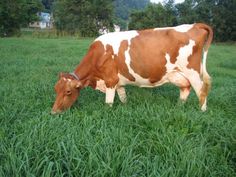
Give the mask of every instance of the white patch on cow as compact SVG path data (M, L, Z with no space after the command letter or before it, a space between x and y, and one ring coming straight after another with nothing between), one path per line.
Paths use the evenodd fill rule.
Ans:
M116 88L106 88L106 98L105 102L111 106L112 106L112 105L114 101L115 94Z
M172 29L178 32L183 32L181 33L185 32L188 32L193 26L193 24L182 24L184 25L180 25L175 27L171 27L157 28L153 29L156 31L161 30L165 30Z
M201 108L201 109L203 112L207 110L207 99L205 99L204 103Z
M206 62L208 51L204 51L203 56L202 70L202 72L207 72L206 66Z
M186 32L190 30L193 26L191 23L191 25L189 24L185 24L183 25L179 25L181 26L174 27L174 30L178 32Z
M162 78L167 78L169 82L170 82L179 87L188 87L190 84L188 80L185 76L183 72L182 73L181 71L174 69L178 67L177 66L176 64L172 64L170 60L170 56L167 52L165 56L166 60L166 66L165 64L167 72L167 74Z
M119 83L118 84L119 86L123 86L127 84L130 84L131 81L130 81L125 77L119 73L118 72Z
M180 48L179 50L179 54L177 58L176 64L180 66L181 67L187 67L188 63L188 59L191 54L192 56L193 48L195 45L195 41L194 41L190 39L189 42L189 44Z
M173 71L176 66L175 65L171 63L170 58L170 56L167 52L165 56L166 60L166 66L165 64L167 71L168 74L170 72Z
M105 34L97 38L95 41L101 41L103 44L105 49L106 49L106 45L108 44L112 46L113 48L114 54L116 54L117 55L119 50L120 44L123 40L128 40L129 46L131 42L130 42L132 38L133 38L139 35L137 31L133 30L133 31L116 32L112 32L112 33Z
M71 82L71 79L67 79L67 81Z
M98 80L96 84L96 88L95 89L100 91L104 93L106 93L106 86L104 80Z
M193 49L193 48L195 45L195 41L194 41L190 39L189 42L189 44L184 46L180 48L176 63L175 63L180 69L188 79L189 80L197 95L198 96L200 96L200 91L202 87L202 82L199 73L193 69L191 69L187 68L188 63L189 65L188 58L192 55Z
M170 82L177 86L181 88L188 87L190 86L190 84L189 80L185 77L183 73L179 71L173 71L171 72L167 74L166 74L169 81Z

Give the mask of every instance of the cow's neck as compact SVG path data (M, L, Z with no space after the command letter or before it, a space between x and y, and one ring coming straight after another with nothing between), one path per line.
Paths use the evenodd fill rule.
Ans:
M74 75L75 73L77 77L78 75L79 80L81 81L84 86L89 86L94 87L94 83L93 83L94 81L92 67L92 62L88 60L91 60L91 58L89 58L89 55L86 55L74 71Z

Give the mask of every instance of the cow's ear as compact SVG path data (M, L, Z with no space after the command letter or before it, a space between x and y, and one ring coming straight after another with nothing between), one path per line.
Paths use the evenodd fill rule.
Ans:
M80 81L76 80L72 80L71 83L71 87L75 88L79 88L83 85L82 84Z
M85 87L89 86L91 82L89 81L91 80L86 80L84 84L83 83L83 87Z
M60 80L60 78L62 78L65 74L66 73L60 72L58 76Z

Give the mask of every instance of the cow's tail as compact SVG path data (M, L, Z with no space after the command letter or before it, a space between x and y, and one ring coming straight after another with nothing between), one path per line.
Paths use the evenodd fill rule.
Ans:
M204 29L208 33L207 38L205 42L205 43L203 51L203 58L202 69L202 73L203 85L201 89L200 100L200 104L203 105L205 104L207 95L208 95L209 91L211 87L211 78L208 73L206 67L206 62L207 58L208 50L212 42L213 36L213 31L211 27L205 24L198 24L200 29ZM202 110L204 109L203 107Z

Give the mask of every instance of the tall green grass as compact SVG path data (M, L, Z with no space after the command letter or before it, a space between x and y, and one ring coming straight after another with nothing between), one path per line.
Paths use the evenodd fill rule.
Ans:
M53 116L49 114L55 97L54 86L60 71L73 71L87 50L92 39L75 39L71 38L55 39L38 39L26 37L28 38L14 38L0 39L0 175L9 177L18 176L26 177L31 176L114 176L131 177L150 176L183 177L236 176L236 46L223 44L213 45L210 50L208 60L208 70L213 80L213 86L208 99L208 111L203 113L199 110L197 96L192 92L186 104L182 105L178 102L179 92L175 86L167 85L153 89L138 88L127 86L128 104L123 104L116 98L114 106L110 108L104 104L104 94L89 88L83 90L80 97L74 106L64 114Z

